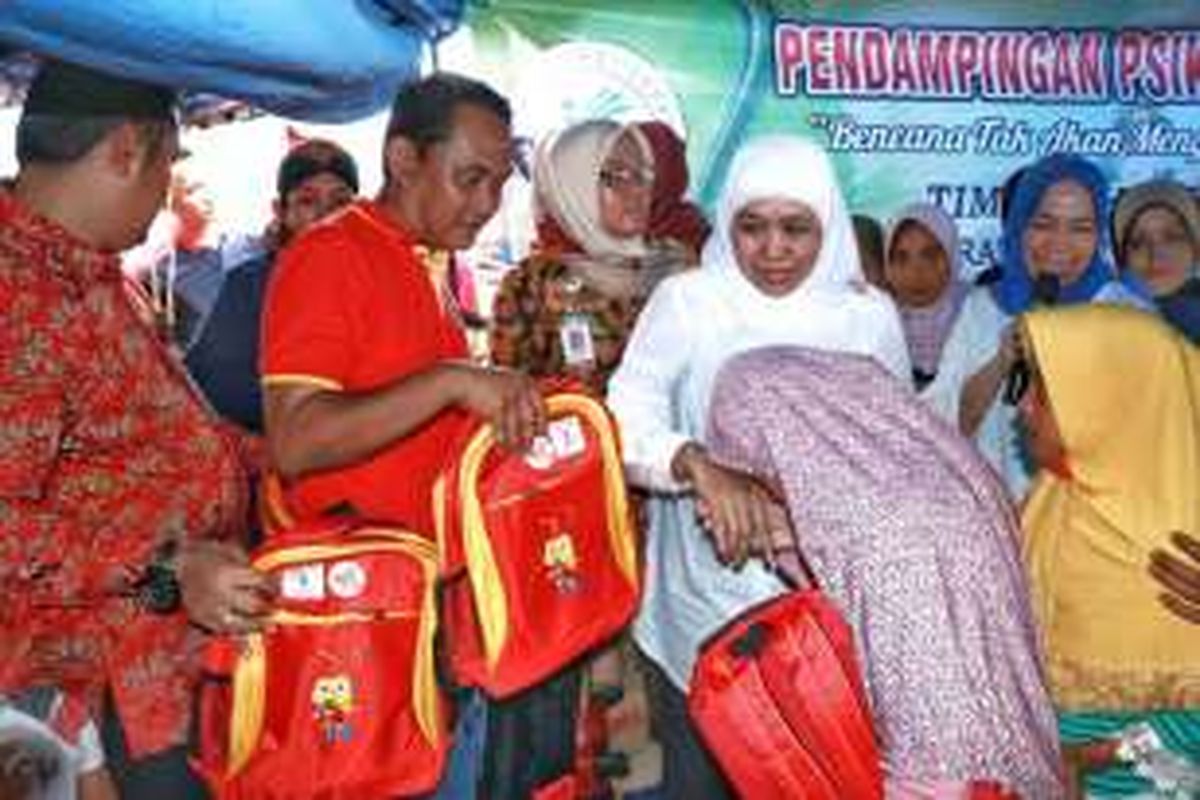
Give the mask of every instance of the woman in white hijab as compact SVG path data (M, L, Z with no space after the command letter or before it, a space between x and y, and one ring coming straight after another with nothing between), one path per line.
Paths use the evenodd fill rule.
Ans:
M637 645L650 664L649 679L654 726L664 749L664 783L668 798L726 797L729 789L688 724L684 699L696 655L704 639L746 609L782 591L784 586L760 561L744 561L752 553L766 551L776 507L765 487L708 459L702 444L713 382L720 366L736 353L770 344L794 344L872 356L903 382L911 380L907 347L896 311L885 295L863 282L853 231L830 161L821 148L800 138L770 135L745 145L734 158L718 207L715 228L702 256L702 269L666 278L650 298L609 388L609 403L621 426L627 472L633 482L650 490L646 595L633 631Z

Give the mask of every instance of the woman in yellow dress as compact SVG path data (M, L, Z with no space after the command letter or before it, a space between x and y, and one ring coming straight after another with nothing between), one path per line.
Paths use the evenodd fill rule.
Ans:
M1060 713L1060 732L1067 747L1112 737L1137 722L1147 722L1170 749L1196 760L1200 753L1200 638L1184 619L1167 612L1160 601L1162 587L1147 575L1153 551L1169 547L1172 531L1198 531L1200 516L1200 352L1156 317L1132 309L1094 305L1033 312L1023 322L1024 359L1009 380L1009 400L1018 402L1030 452L1041 468L1023 511L1024 547L1034 606L1042 631L1052 695ZM1129 768L1107 758L1086 776L1088 796L1111 797L1144 794L1153 788ZM1116 756L1112 746L1087 751Z

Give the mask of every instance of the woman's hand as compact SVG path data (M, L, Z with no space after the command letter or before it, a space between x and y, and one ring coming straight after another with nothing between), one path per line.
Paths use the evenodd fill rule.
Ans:
M994 355L982 368L967 379L961 392L959 408L959 429L967 437L974 436L1001 389L1013 365L1021 355L1021 339L1019 325L1013 322L1002 334Z
M784 492L777 484L767 483L766 488L772 500L768 513L769 535L769 550L764 554L770 559L776 552L794 550L798 549L797 535L793 529L788 511L784 499Z
M1175 615L1193 624L1200 625L1200 540L1177 531L1170 538L1177 551L1156 550L1151 553L1148 572L1166 591L1160 595L1160 602Z
M697 510L701 523L713 536L718 555L725 562L739 567L753 554L772 555L776 549L775 540L786 538L775 530L787 519L768 486L752 476L714 463L698 445L688 443L676 456L673 469L677 476L691 483L695 493Z
M248 633L260 629L270 612L274 591L268 578L252 569L244 552L237 546L226 542L199 541L186 543L179 552L176 569L184 609L191 621L208 630L221 633Z

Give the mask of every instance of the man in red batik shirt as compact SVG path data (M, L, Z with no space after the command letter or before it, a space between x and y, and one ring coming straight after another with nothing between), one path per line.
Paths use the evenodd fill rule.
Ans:
M57 725L68 741L88 719L101 721L105 755L122 798L203 798L203 789L187 769L184 748L196 650L202 627L229 632L253 630L268 607L267 589L233 541L246 523L246 480L237 443L221 427L126 297L117 254L140 241L164 199L179 144L173 94L165 89L49 61L31 86L16 133L19 174L10 189L0 192L0 598L0 695L12 698L51 686L64 698Z

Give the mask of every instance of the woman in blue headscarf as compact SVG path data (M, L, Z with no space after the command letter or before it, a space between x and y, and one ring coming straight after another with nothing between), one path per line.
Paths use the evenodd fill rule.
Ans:
M1110 207L1108 183L1094 163L1073 154L1055 154L1044 158L1025 171L1015 186L1001 238L1002 276L990 291L997 304L1010 316L1021 314L1037 302L1066 305L1090 302L1107 302L1145 306L1149 303L1147 294L1131 275L1118 278L1113 262L1108 223Z
M1022 449L1015 426L1015 409L999 401L1000 388L1018 353L1012 319L1037 305L1065 305L1099 302L1153 309L1145 291L1131 274L1121 279L1114 268L1108 230L1110 187L1094 163L1071 154L1052 154L1024 169L1006 202L1001 241L1001 278L995 285L975 289L965 303L957 323L946 344L937 378L925 394L939 411L975 442L985 456L1000 472L1015 500L1021 500L1036 469Z

